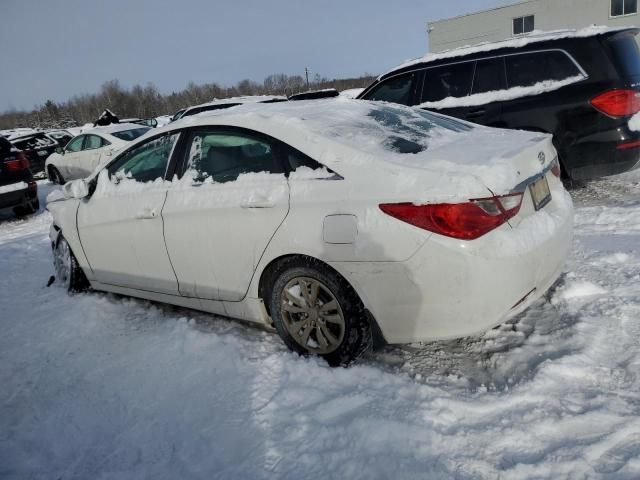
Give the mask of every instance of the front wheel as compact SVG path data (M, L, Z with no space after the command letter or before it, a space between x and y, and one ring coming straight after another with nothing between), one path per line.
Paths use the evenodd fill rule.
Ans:
M55 166L49 166L48 171L48 175L51 182L55 184L63 185L65 182L62 176L58 170Z
M323 358L332 366L347 365L355 360L371 346L371 334L369 322L361 302L354 290L339 274L317 261L294 261L288 265L284 265L274 283L270 298L270 310L276 330L287 346L302 355L317 355Z
M84 290L88 287L88 282L85 276L65 238L60 234L56 243L53 248L54 267L56 276L56 280L67 292L78 292Z

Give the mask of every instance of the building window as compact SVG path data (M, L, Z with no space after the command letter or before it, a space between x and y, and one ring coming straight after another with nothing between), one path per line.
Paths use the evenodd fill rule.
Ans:
M614 17L628 15L637 14L637 0L611 0L611 17Z
M534 15L530 15L526 16L520 17L513 19L513 34L518 35L530 32L534 30ZM634 4L635 2L638 0L634 0Z

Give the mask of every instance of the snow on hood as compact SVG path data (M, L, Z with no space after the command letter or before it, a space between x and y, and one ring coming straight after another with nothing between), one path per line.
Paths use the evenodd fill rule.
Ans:
M536 133L494 129L475 125L435 113L390 103L355 100L338 97L333 99L238 106L231 112L206 112L197 117L190 117L171 124L171 128L207 124L219 124L249 128L278 138L310 156L345 178L369 182L379 179L388 180L390 174L404 185L419 180L433 196L451 198L465 194L472 190L477 195L488 187L500 191L509 191L521 181L524 174L533 175L538 173L541 167L537 160L525 168L510 161L512 156L540 141L547 140L547 136Z
M626 30L635 27L619 27L615 28L604 26L591 26L580 29L567 29L546 31L536 30L527 34L513 38L495 42L484 42L473 45L464 46L436 53L429 53L422 57L410 60L398 66L379 76L378 80L390 73L413 65L436 61L436 60L459 57L477 53L488 52L499 49L508 48L519 48L534 43L569 38L582 38L595 36L613 32Z

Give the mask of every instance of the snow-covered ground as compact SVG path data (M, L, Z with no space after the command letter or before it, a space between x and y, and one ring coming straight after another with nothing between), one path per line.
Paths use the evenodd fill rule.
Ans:
M68 296L55 286L45 287L52 270L47 234L50 219L45 210L26 220L2 219L0 226L0 479L152 479L230 478L345 479L607 478L638 479L640 474L640 172L596 182L573 192L576 208L576 234L574 248L558 288L513 322L478 337L403 349L393 348L371 355L350 369L331 369L315 358L305 359L288 352L275 335L234 322L187 310L97 292ZM40 181L41 201L54 187Z

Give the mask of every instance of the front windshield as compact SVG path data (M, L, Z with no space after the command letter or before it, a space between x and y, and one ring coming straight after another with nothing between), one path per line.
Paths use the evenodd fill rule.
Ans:
M122 140L131 141L139 137L151 129L147 127L141 127L133 129L120 131L111 133L111 135Z

